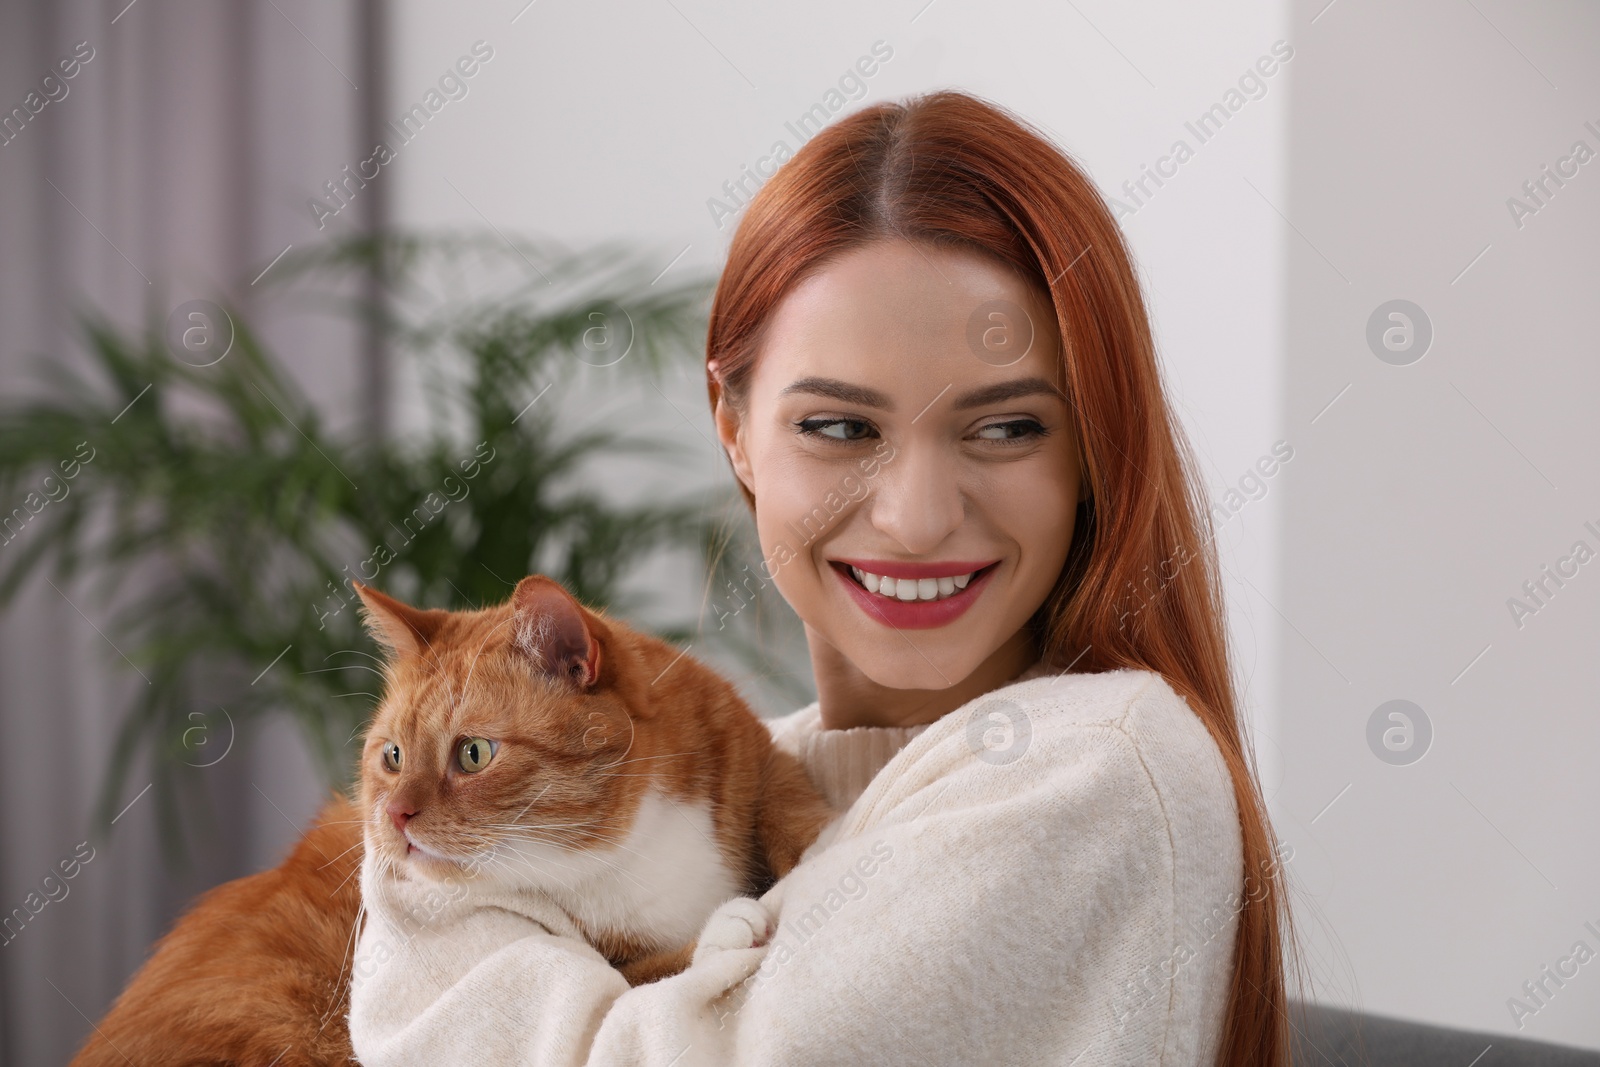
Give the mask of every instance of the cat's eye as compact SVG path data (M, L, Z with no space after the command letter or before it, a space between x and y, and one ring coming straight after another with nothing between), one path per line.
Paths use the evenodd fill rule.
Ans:
M383 746L382 757L385 767L392 772L398 772L401 768L401 752L399 746L393 742L388 742Z
M496 747L493 741L479 737L463 739L458 746L457 753L458 764L465 773L476 773L483 770L489 763L493 757Z

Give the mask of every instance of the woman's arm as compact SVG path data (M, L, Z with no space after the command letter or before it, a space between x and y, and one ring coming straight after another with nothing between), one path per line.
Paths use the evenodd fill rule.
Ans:
M599 952L578 936L550 933L573 930L569 919L550 902L521 896L510 909L440 900L417 922L406 921L403 907L379 892L367 896L367 922L360 936L352 970L350 1032L358 1059L369 1066L468 1064L510 1065L607 1063L681 1066L730 1062L720 1015L712 1008L721 995L753 973L766 949L747 947L756 939L750 923L770 926L770 916L759 902L739 897L718 908L703 930L693 965L676 976L633 989ZM626 1018L630 1032L617 1041L595 1039L603 1022Z
M404 1006L379 1029L351 1022L358 1054L369 1065L464 1062L539 1065L668 1065L998 1062L1203 1063L1214 1032L1217 978L1231 957L1232 923L1211 943L1192 933L1188 916L1218 912L1238 884L1238 832L1225 779L1208 759L1147 758L1118 722L1053 726L1043 710L1034 716L1032 745L1022 759L1002 765L976 759L959 727L923 748L869 818L797 867L766 898L779 925L768 946L709 953L677 976L631 990L599 954L583 942L488 921L451 935L449 953L413 952L395 989ZM1185 807L1189 826L1210 827L1176 852L1167 810ZM1207 853L1212 866L1190 862Z
M423 928L407 928L369 897L365 922L353 964L349 1024L355 1055L365 1065L480 1063L581 1063L599 1020L623 980L592 948L579 939L552 936L528 916L491 907L432 915ZM528 952L534 937L544 939L542 955ZM541 983L540 976L564 976L560 983ZM538 990L538 997L531 1003L523 992ZM535 1003L540 1019L527 1018Z

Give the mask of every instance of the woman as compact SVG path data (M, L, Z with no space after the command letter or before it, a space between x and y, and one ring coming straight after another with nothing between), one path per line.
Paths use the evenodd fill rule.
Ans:
M995 107L958 92L869 107L820 132L761 189L736 232L712 310L707 379L717 430L759 528L763 570L805 623L819 700L771 726L843 815L762 901L775 925L770 941L703 954L683 974L632 990L588 945L557 937L524 937L462 977L429 1008L362 1046L372 1020L351 1020L363 1062L510 1062L578 1064L866 1063L1287 1064L1282 938L1287 918L1272 835L1242 737L1223 636L1222 603L1196 481L1161 391L1148 321L1121 234L1090 181L1042 137ZM510 983L521 991L511 1012L478 993Z

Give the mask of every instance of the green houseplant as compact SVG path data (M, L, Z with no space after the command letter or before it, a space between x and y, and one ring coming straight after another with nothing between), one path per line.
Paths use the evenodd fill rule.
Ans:
M98 318L86 318L87 372L51 368L46 390L0 408L0 499L23 502L0 522L0 604L41 571L58 588L84 577L104 611L102 632L128 670L142 678L124 715L96 809L102 828L125 798L132 768L147 761L169 852L181 856L182 800L213 753L203 746L265 715L292 714L331 785L351 774L350 746L375 704L374 649L360 627L347 579L356 577L428 606L470 606L501 599L525 572L549 573L586 601L628 616L624 579L641 560L660 549L699 548L715 581L729 538L699 502L609 500L585 475L595 461L630 455L671 459L667 445L602 429L572 427L546 394L588 377L607 389L647 383L676 360L697 358L703 339L706 280L663 285L642 260L613 248L574 254L490 237L388 236L341 241L286 261L276 270L278 288L378 325L420 400L419 428L385 435L335 429L233 308L211 311L203 360L179 349L194 328L153 308L144 332L130 336ZM739 612L739 627L712 636L755 662L763 658L762 612ZM681 642L696 629L686 620L656 631Z

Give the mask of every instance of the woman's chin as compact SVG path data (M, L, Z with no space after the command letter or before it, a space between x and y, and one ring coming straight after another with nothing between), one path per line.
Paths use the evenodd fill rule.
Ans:
M891 634L888 639L844 645L851 650L849 657L859 671L875 684L888 689L940 691L953 687L969 676L982 661L973 654L973 645L957 641L942 640L926 631L921 633Z

